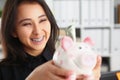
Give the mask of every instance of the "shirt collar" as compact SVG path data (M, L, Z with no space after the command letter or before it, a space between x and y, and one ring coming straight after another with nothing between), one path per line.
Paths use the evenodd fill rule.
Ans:
M53 52L52 54L48 48L47 46L43 52L43 57L47 60L51 60L53 57Z
M27 53L26 54L27 58L30 60L36 59L42 57L42 56L48 61L52 59L53 57L53 53L51 53L49 49L46 47L45 48L43 52L41 52L43 53L37 56L33 56Z

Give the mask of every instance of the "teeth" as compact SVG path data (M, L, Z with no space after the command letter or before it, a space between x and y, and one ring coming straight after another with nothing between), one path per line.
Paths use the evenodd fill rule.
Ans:
M39 42L43 40L43 37L39 37L41 38L37 38L31 39L34 41Z

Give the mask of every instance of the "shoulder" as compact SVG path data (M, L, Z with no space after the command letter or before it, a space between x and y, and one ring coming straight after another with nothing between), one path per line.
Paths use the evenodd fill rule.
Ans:
M24 74L23 76L24 72L21 67L15 64L11 64L11 65L6 63L0 62L0 80L24 80L25 75Z
M0 61L0 72L7 73L11 72L11 70L12 70L15 68L19 65L14 64L12 62L9 62L9 61L4 61L4 60L3 61ZM13 72L13 71L12 71Z
M0 80L3 80L7 79L7 76L9 80L12 74L12 70L9 65L5 65L4 63L0 62Z
M12 66L6 63L1 61L0 64L0 72L4 72L2 73L10 71Z

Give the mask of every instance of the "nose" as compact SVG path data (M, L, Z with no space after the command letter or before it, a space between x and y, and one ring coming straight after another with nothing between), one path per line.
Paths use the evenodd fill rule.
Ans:
M34 24L33 29L33 34L35 35L39 35L42 30L39 24Z

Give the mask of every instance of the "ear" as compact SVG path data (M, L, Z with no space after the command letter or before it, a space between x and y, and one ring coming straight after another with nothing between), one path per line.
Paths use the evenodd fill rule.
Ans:
M62 38L61 41L61 46L66 52L72 45L73 47L73 43L74 43L72 39L70 37L66 36Z
M88 45L93 46L94 44L94 43L91 39L90 37L86 37L83 42L87 43Z

